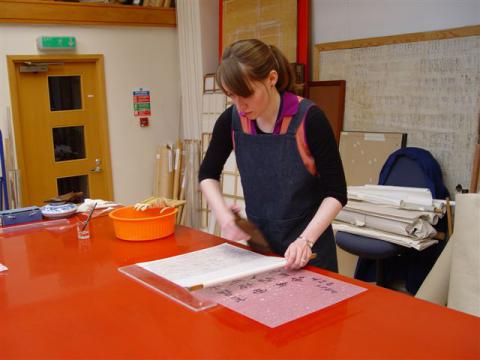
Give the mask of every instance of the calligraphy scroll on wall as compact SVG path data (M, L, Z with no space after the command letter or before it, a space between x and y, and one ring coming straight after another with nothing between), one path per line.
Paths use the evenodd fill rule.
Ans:
M321 51L318 62L319 68L319 80L333 80L344 79L347 83L345 106L344 131L395 132L408 133L407 146L421 147L431 152L440 164L447 187L453 194L456 184L463 184L465 188L470 182L471 169L473 156L478 137L480 105L480 36L469 36L448 39L424 41L328 51Z

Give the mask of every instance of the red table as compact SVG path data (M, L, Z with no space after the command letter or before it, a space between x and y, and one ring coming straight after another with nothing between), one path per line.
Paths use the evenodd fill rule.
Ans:
M92 220L90 241L79 243L73 226L16 232L0 236L0 262L10 269L0 274L0 359L23 358L213 358L292 358L431 358L480 358L480 319L475 317L325 271L321 273L368 288L366 292L340 303L274 329L267 327L220 306L200 312L193 312L118 272L118 268L129 264L172 256L219 244L223 239L185 227L178 227L175 234L167 238L148 242L128 242L115 239L110 218L104 217Z

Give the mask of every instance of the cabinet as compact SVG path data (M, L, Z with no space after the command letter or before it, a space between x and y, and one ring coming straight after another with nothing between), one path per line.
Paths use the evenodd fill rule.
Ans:
M94 3L88 3L28 0L0 0L0 23L14 23L65 24L76 25L80 24L101 25L145 26L162 27L176 27L176 12L174 8L169 8L134 6Z

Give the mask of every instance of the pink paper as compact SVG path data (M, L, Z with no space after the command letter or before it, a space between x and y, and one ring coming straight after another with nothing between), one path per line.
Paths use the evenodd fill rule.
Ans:
M272 328L276 327L354 296L367 289L354 285L307 270L289 271L278 269L220 285L195 291L195 295L201 298L211 300Z

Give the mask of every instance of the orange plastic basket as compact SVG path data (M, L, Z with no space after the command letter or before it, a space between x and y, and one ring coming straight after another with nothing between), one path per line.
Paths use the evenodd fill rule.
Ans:
M136 211L133 206L127 206L112 211L109 215L113 222L115 234L119 239L131 241L141 241L159 239L170 235L174 232L176 216L178 209L174 208L165 208L161 209L157 208L148 209L144 211Z

